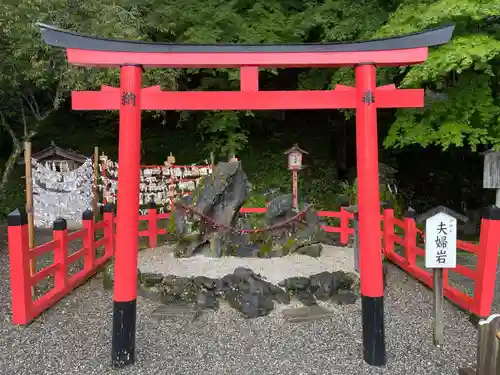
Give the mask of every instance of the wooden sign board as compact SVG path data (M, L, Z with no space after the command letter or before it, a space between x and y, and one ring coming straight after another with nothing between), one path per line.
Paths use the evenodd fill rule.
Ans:
M500 152L486 152L484 155L483 181L483 188L488 189L500 189Z
M443 212L440 212L426 219L425 230L425 268L456 268L456 254L457 232L457 219L454 217Z

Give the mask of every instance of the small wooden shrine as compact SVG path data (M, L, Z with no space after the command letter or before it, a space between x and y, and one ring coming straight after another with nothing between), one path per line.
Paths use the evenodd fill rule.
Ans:
M67 150L58 146L52 141L50 146L36 153L32 154L32 158L38 162L54 170L62 172L66 172L74 170L83 165L88 158L87 156L80 154L72 150ZM25 160L23 159L18 161L18 164L23 165L25 164Z

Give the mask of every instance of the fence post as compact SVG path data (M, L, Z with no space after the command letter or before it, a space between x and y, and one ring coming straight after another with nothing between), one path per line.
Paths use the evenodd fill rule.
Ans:
M86 233L83 239L83 245L85 249L84 260L84 269L87 271L94 269L95 263L95 228L94 214L92 210L85 210L82 215L82 224L84 229L86 229Z
M104 232L104 236L107 240L105 242L105 251L104 258L110 258L114 253L115 240L114 219L114 204L105 204L103 210L103 219L105 223L103 231Z
M10 263L10 279L11 287L13 323L21 325L27 324L29 320L28 311L32 297L30 283L30 259L29 252L28 223L27 214L17 209L8 215L8 243Z
M487 317L491 312L491 308L494 297L495 285L498 257L498 252L500 240L500 208L492 206L485 209L481 222L479 250L476 271L478 278L475 283L473 312L480 317Z
M477 352L477 356L475 369L470 367L459 369L459 375L496 375L500 373L500 314L495 314L481 320L478 325Z
M360 272L359 263L360 259L359 242L359 214L357 211L353 213L354 218L353 221L354 241L353 240L354 255L354 267L355 271L359 273Z
M499 343L497 337L497 332L500 328L500 315L495 314L490 316L485 320L481 320L478 325L478 337L477 360L477 375L497 375L497 359Z
M341 206L340 213L340 240L341 244L345 244L344 245L348 243L349 219L348 214L349 216L349 212L342 207Z
M157 213L156 204L154 201L150 201L152 202L149 202L148 213L148 229L149 247L152 248L156 248L157 246Z
M383 252L386 257L394 254L394 211L391 207L383 211Z
M53 239L58 242L54 249L54 264L58 264L58 268L55 273L55 285L54 289L60 291L64 291L68 286L68 242L67 223L64 218L57 218L53 223Z
M417 235L415 217L416 219L416 212L413 210L407 210L404 215L405 247L405 257L409 267L414 269L416 266L416 237Z

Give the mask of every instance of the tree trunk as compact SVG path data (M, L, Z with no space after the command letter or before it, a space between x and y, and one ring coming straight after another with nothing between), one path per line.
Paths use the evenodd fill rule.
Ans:
M22 152L22 148L20 144L14 143L13 146L13 150L6 163L3 171L2 176L0 183L0 196L2 199L5 195L5 190L11 174L14 169L16 162L20 156Z

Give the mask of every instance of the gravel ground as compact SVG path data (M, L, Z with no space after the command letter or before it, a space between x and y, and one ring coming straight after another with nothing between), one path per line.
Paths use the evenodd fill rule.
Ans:
M158 321L150 316L157 304L144 299L138 298L137 365L118 371L110 368L112 293L102 289L102 280L95 278L64 299L28 327L15 327L10 322L10 290L8 278L8 254L4 247L0 252L0 297L3 302L0 307L0 373L8 375L77 374L126 374L219 375L223 374L290 375L366 375L370 374L413 375L457 375L457 368L474 363L476 334L466 315L447 303L445 304L446 334L444 347L440 350L432 345L431 292L392 266L388 276L389 284L386 299L386 326L388 365L384 368L374 368L366 365L362 362L360 304L334 307L332 318L297 324L284 323L278 307L270 316L251 320L241 319L235 311L223 306L220 311L207 313L194 322L169 320Z
M296 276L303 276L307 277L325 271L342 270L346 272L354 272L352 254L352 249L345 247L337 247L325 245L319 258L296 254L268 259L235 257L231 256L219 258L212 258L201 255L187 258L175 258L172 247L164 246L151 250L147 250L139 252L138 267L143 272L150 272L187 277L201 275L213 278L219 278L234 271L238 267L247 267L264 277L271 283L276 284L289 277Z

